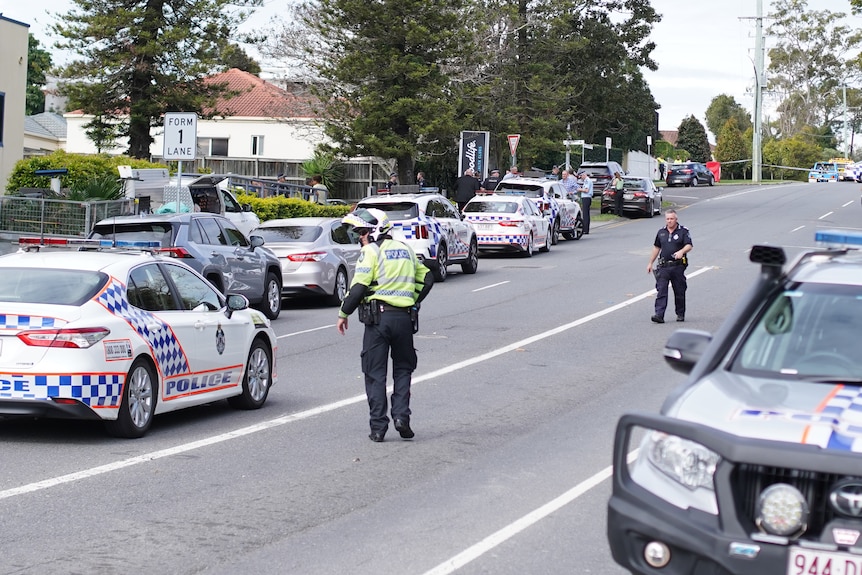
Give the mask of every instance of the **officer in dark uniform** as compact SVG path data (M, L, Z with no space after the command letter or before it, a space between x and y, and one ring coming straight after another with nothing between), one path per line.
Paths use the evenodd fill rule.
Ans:
M418 306L433 286L433 277L428 268L422 264L409 246L389 236L392 225L386 213L378 209L358 209L343 218L343 224L354 227L363 245L349 292L342 303L336 328L343 335L348 327L348 316L358 308L360 321L365 324L361 361L370 413L370 440L381 443L388 429L386 381L390 351L393 364L393 392L391 398L391 414L395 428L403 439L413 439L414 433L410 426L410 398L411 376L417 365L416 351L413 345L413 335L418 329Z
M686 305L685 294L687 287L685 272L688 262L687 254L692 248L692 242L690 233L688 229L678 224L677 214L675 210L669 208L665 213L666 227L660 229L656 235L647 271L655 274L657 295L655 302L655 313L650 320L655 323L664 323L664 316L668 301L668 283L673 288L675 308L678 323L685 321Z
M485 191L494 191L501 180L500 173L500 169L494 169L490 171L490 176L485 179L481 185L481 189Z

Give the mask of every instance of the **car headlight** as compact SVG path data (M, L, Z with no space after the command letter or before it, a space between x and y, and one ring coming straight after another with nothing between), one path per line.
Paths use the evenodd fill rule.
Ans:
M659 470L680 484L692 490L701 487L714 490L713 478L717 464L720 458L718 454L695 442L661 432L656 431L651 434L647 452L648 460Z

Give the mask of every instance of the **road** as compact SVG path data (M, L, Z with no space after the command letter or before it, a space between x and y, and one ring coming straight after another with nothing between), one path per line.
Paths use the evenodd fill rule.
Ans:
M477 275L451 274L423 303L412 403L415 441L402 441L392 429L383 443L370 443L359 355L362 327L353 316L346 337L335 332L336 310L311 301L288 301L279 320L278 381L264 410L236 413L223 402L158 417L148 437L126 441L107 438L99 424L55 421L0 421L0 574L112 573L297 574L365 573L403 575L563 573L619 574L605 541L605 507L608 496L612 437L618 415L629 410L657 411L665 394L684 379L662 362L661 348L678 323L652 324L653 280L645 271L653 238L662 218L628 220L599 227L579 241L564 241L534 258L483 256ZM786 245L793 251L814 245L815 228L859 228L859 186L802 183L757 187L678 188L665 190L665 199L679 203L679 220L693 235L686 328L713 331L759 271L746 254L755 243Z

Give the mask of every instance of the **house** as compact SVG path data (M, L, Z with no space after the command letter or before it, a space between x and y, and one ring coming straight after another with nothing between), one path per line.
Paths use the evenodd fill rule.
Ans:
M49 154L60 149L65 149L67 124L64 117L51 111L25 117L23 154L25 158Z
M29 25L4 17L0 13L0 194L5 193L6 184L17 162L23 158L24 140L24 121L26 106L26 86L27 78Z

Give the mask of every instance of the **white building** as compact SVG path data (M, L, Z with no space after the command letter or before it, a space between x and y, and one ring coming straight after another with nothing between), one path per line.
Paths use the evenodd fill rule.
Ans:
M17 161L23 159L24 141L24 122L26 106L26 89L28 58L28 43L29 25L4 17L0 14L0 194L5 193L6 184Z

